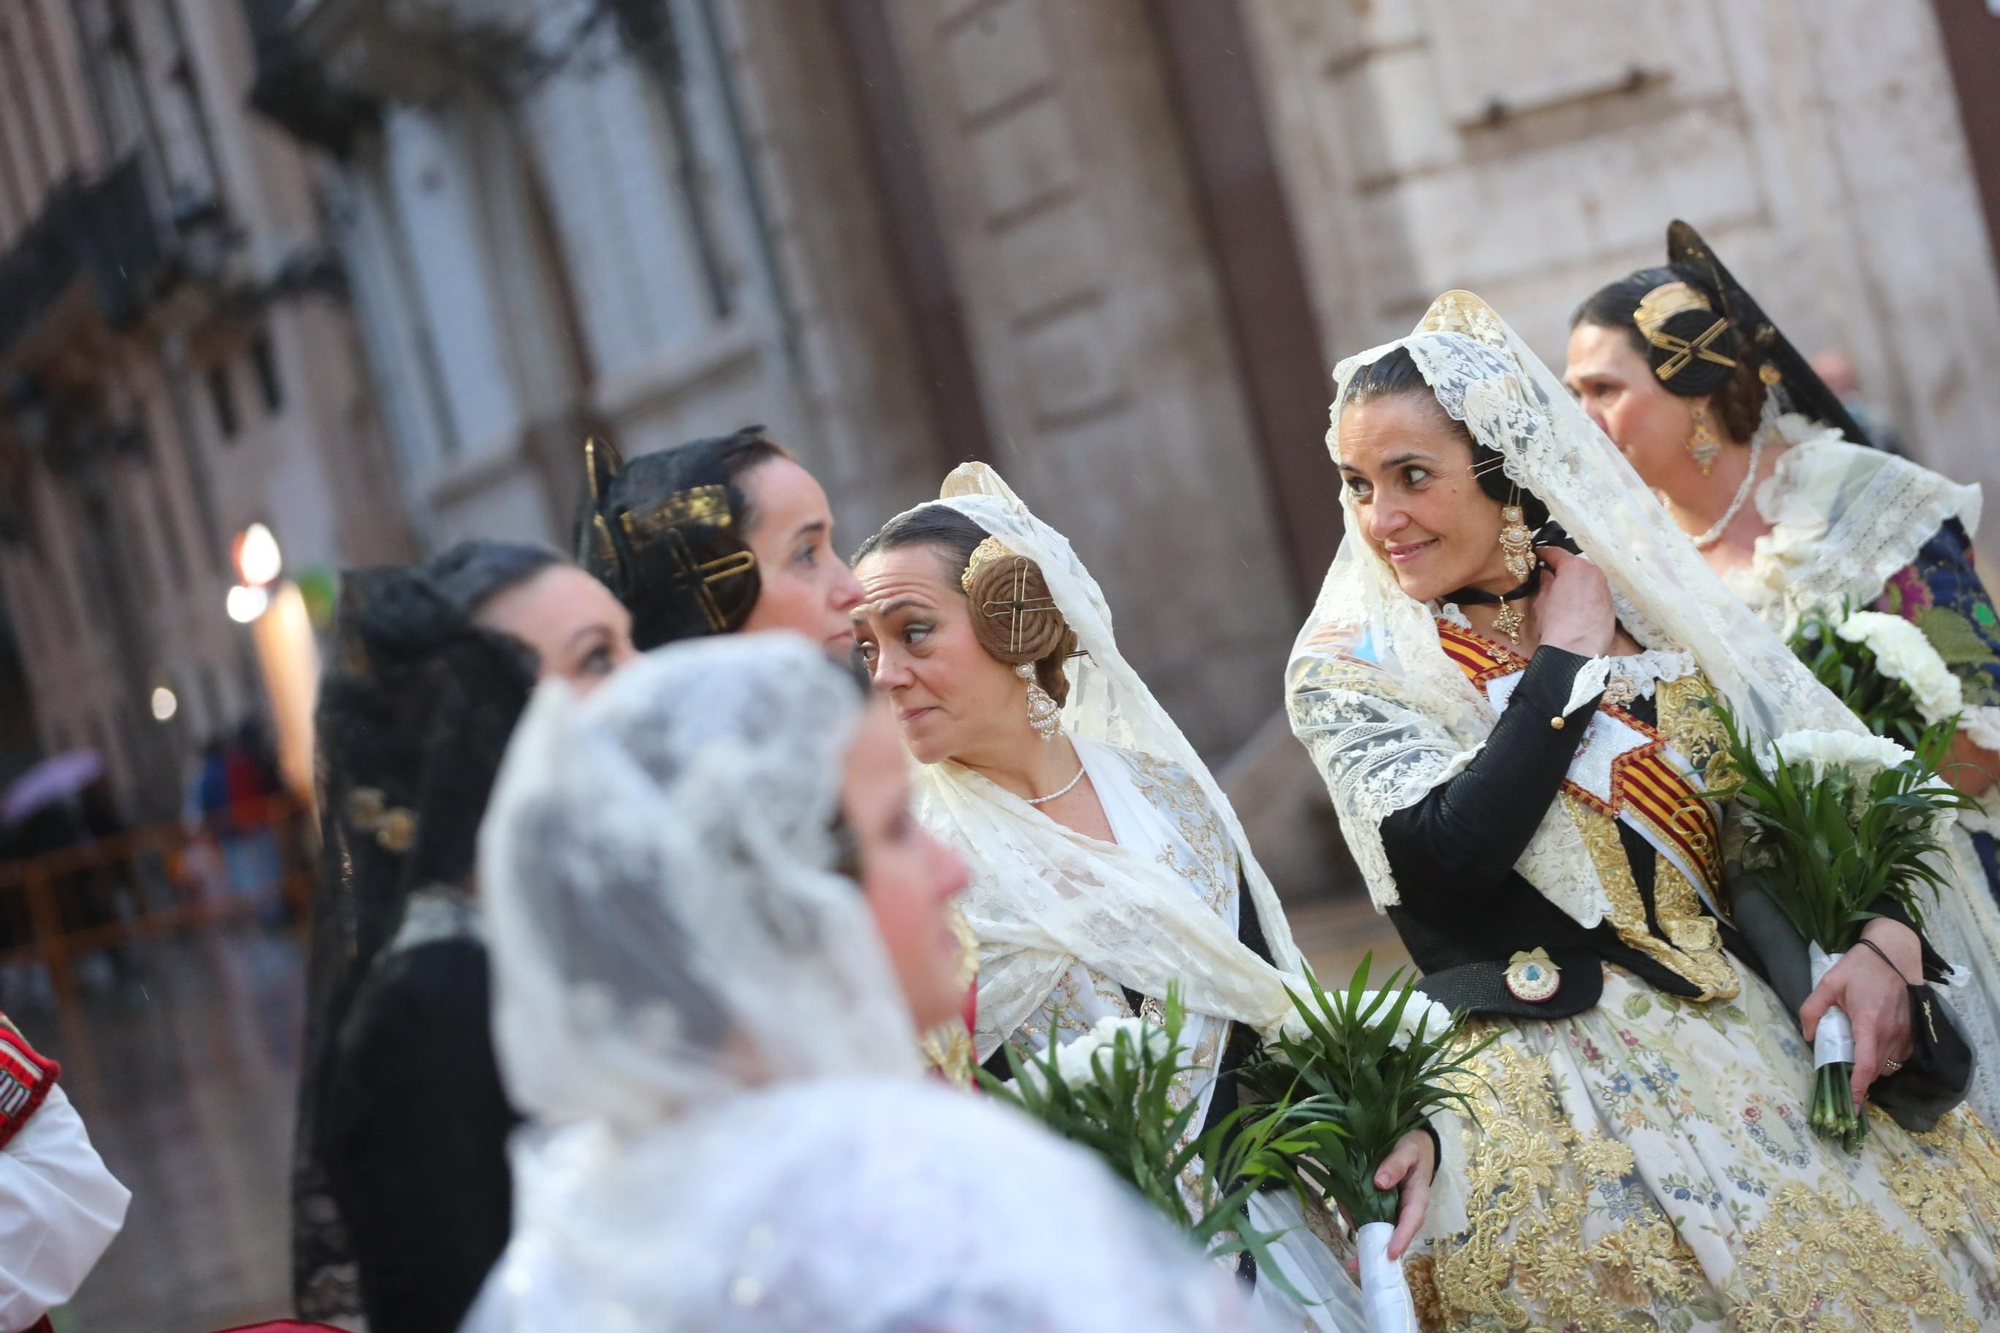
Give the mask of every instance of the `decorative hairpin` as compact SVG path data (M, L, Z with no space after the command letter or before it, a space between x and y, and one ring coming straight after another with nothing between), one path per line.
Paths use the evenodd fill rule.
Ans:
M414 843L417 826L417 817L409 808L388 805L384 791L371 787L357 787L352 790L346 804L347 823L358 831L371 834L383 849L397 855L406 854Z

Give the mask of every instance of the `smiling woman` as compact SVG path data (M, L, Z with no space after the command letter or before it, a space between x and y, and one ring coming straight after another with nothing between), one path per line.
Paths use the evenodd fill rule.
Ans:
M1287 667L1290 720L1326 782L1350 850L1439 1003L1478 1015L1496 1039L1480 1058L1475 1113L1448 1134L1429 1226L1430 1262L1412 1275L1446 1326L1775 1328L1809 1315L1823 1324L1972 1329L1996 1319L1991 1139L1975 1118L1903 1101L1918 1068L1910 1019L1946 965L1884 901L1846 971L1827 972L1815 998L1856 1013L1857 1092L1876 1102L1868 1143L1852 1155L1812 1135L1796 1105L1812 1073L1798 1018L1816 1001L1788 1002L1759 973L1768 961L1736 930L1720 847L1724 806L1706 784L1720 729L1704 701L1718 695L1765 740L1800 730L1862 735L1859 725L1727 590L1550 372L1476 296L1444 294L1408 338L1340 362L1328 444L1344 478L1348 533ZM1552 517L1574 547L1540 546L1541 573L1508 568L1512 505L1522 527ZM1518 595L1521 622L1509 633L1494 598Z

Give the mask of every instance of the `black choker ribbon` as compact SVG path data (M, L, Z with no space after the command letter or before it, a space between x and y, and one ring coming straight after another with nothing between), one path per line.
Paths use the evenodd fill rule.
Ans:
M1538 564L1527 580L1508 592L1497 594L1474 588L1463 588L1446 595L1442 600L1459 605L1503 605L1538 593L1541 568Z

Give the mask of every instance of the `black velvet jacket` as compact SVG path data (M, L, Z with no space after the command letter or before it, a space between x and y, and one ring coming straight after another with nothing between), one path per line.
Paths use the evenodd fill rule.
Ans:
M363 985L339 1034L329 1078L324 1137L330 1180L358 1264L363 1304L373 1333L450 1333L457 1329L508 1241L511 1224L511 1179L505 1144L518 1119L505 1097L490 1033L488 960L482 943L458 936L383 952Z
M1544 645L1534 655L1487 742L1462 772L1382 822L1380 834L1403 901L1387 912L1424 977L1426 994L1452 1007L1523 1018L1563 1018L1594 1007L1602 993L1602 963L1615 963L1669 994L1693 997L1700 988L1624 942L1608 922L1586 929L1544 897L1513 868L1557 795L1599 700L1595 697L1566 717L1564 728L1553 727L1587 658ZM1519 1000L1505 986L1506 965L1515 952L1543 948L1559 969L1558 992L1542 1003ZM1655 934L1655 850L1622 820L1618 832ZM1725 948L1761 973L1764 967L1749 944L1728 922L1718 922ZM1658 721L1651 697L1626 704L1626 710L1649 725ZM1925 971L1935 979L1950 969L1925 943ZM1903 914L1885 901L1877 910L1903 920Z

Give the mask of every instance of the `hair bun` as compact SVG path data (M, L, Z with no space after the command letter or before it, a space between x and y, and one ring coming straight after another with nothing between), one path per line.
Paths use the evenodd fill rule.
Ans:
M1647 344L1648 362L1663 385L1679 396L1703 396L1720 390L1750 356L1750 347L1707 282L1691 271L1675 267L1675 280L1656 286L1640 300L1632 322Z
M1059 659L1074 649L1075 637L1053 599L1039 566L1027 558L994 549L992 543L982 543L962 580L972 610L975 635L983 648L996 659L1011 664L1034 663L1054 655Z

